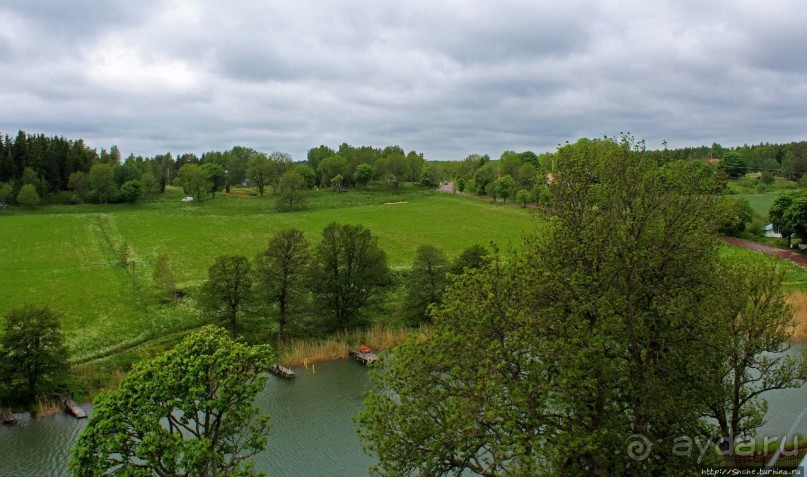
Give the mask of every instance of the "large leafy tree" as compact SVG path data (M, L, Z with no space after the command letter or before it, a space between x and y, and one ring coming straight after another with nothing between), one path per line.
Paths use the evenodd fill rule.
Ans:
M210 162L212 163L205 163L200 167L207 172L210 179L210 190L212 198L214 198L217 191L224 189L227 185L227 175L225 169L219 164Z
M267 371L273 359L273 352L268 346L250 346L231 340L223 330L210 325L191 335L173 349L151 360L138 364L124 379L116 391L102 394L96 399L93 414L73 451L70 467L74 475L164 475L181 476L256 475L250 458L265 447L269 428L269 417L261 414L254 404L255 395L264 387Z
M88 179L90 188L98 198L99 203L107 203L110 199L114 198L117 193L117 185L114 176L114 166L111 164L97 163L90 168Z
M718 166L719 169L724 171L731 179L736 179L745 175L747 168L747 164L743 157L739 153L731 151L724 154Z
M210 190L213 182L209 171L201 167L195 163L187 163L182 166L179 171L177 176L186 194L193 196L197 200L201 200L204 193Z
M277 188L280 193L276 205L276 209L280 211L290 211L297 207L299 208L304 202L305 198L305 182L303 177L295 170L290 170L283 174L279 181Z
M803 239L807 239L807 194L802 191L791 191L780 194L774 201L769 211L769 216L774 229L788 239L788 245L794 235Z
M449 263L442 251L431 245L422 245L416 250L416 254L406 286L407 290L406 305L414 322L421 322L426 320L428 307L440 303L447 283L447 274L449 270Z
M361 310L389 281L390 272L384 251L378 247L377 238L372 236L369 230L360 225L353 225L332 223L323 229L322 240L316 247L312 278L315 293L322 306L332 314L335 329L345 329L353 325Z
M374 375L375 389L369 394L361 421L364 441L380 459L380 473L446 475L469 469L484 475L533 475L544 472L572 475L679 475L698 469L697 457L673 453L675 438L702 433L703 393L710 389L716 376L692 372L692 364L705 362L714 331L705 316L714 312L713 285L718 278L716 231L721 219L723 196L702 193L696 176L672 184L662 179L657 162L627 137L620 140L583 141L560 148L555 155L555 178L549 187L551 198L545 210L548 230L526 241L523 253L486 264L481 272L465 272L434 315L434 337L398 347ZM637 464L628 453L626 441L637 433L652 443L653 456Z
M305 305L307 290L308 269L311 262L311 253L310 244L301 230L295 229L281 230L270 239L267 249L255 258L255 267L257 298L269 305L278 305L278 319L279 330L277 338L279 342L284 340L286 327L291 317Z
M740 440L754 436L757 428L763 424L767 408L763 395L770 390L800 387L807 379L807 351L798 358L784 354L790 346L789 341L793 331L793 312L782 291L782 274L773 264L765 262L751 263L723 263L721 272L720 293L716 298L718 306L711 318L713 336L707 349L713 351L702 362L699 368L710 374L704 380L712 384L701 396L706 406L705 414L717 423L712 438L722 446L727 466L734 467L735 445Z
M90 186L89 180L86 173L79 171L77 171L70 174L68 181L68 188L74 192L78 198L79 202L83 204L86 199L88 192L89 194Z
M247 175L254 185L258 190L260 195L263 196L266 186L270 184L271 179L274 169L272 162L266 154L255 152L249 160L247 168Z
M252 303L253 299L252 286L253 281L252 268L247 258L243 256L220 256L208 270L208 280L202 285L200 300L203 309L212 315L228 321L233 330L237 331L238 319L245 313Z
M0 342L0 371L5 382L12 385L18 382L23 382L28 398L35 396L43 381L57 379L67 370L67 352L57 313L46 307L40 308L29 305L21 308L12 310L7 313L2 338Z

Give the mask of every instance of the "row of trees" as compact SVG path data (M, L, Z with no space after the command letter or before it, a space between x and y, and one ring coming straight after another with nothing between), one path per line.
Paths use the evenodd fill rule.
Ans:
M314 247L299 229L280 230L269 240L267 248L251 260L244 256L219 256L208 271L208 278L202 287L199 301L203 310L211 316L224 321L235 331L246 314L266 314L275 309L278 323L278 340L282 341L286 335L287 326L314 311L328 317L326 328L331 331L348 329L361 324L361 311L375 300L393 280L384 251L378 246L377 239L363 226L332 223L323 229L321 242ZM412 325L427 321L430 307L439 303L452 275L458 275L468 269L480 268L487 255L487 248L478 245L467 248L451 263L442 251L430 245L423 245L417 249L411 272L406 279L406 317ZM172 288L158 287L171 294ZM155 275L155 283L165 282Z
M504 260L495 255L481 269L464 274L447 290L433 316L433 334L429 339L409 341L387 354L373 374L373 385L359 418L361 439L379 459L376 472L393 475L452 475L468 471L483 475L683 475L696 472L704 462L694 446L720 442L728 465L734 465L734 445L752 435L764 419L765 405L761 397L767 390L800 386L807 378L807 359L783 357L792 328L792 311L781 292L782 275L769 263L736 262L718 255L717 230L724 219L725 196L715 192L715 175L701 175L691 162L663 164L625 138L621 140L582 141L559 148L544 214L548 230L525 240L523 250ZM647 446L644 456L636 456L630 440L638 438Z
M332 223L323 229L321 242L314 248L299 229L281 230L270 239L267 249L251 261L245 256L219 256L208 271L208 279L202 287L200 304L206 312L229 323L235 331L243 314L277 306L279 330L278 339L282 340L289 320L306 312L314 296L318 307L329 315L330 330L345 329L356 325L363 307L369 303L390 280L390 273L385 254L378 246L376 237L360 225L343 225Z

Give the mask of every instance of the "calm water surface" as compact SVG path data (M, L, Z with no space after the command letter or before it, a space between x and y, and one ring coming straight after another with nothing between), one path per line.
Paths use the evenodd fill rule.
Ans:
M258 396L257 405L271 416L272 428L266 450L255 457L256 467L272 476L312 476L366 476L373 460L363 452L358 439L353 418L360 410L363 396L369 385L368 369L355 361L344 360L317 364L313 373L302 368L295 368L297 376L289 381L271 376L264 391ZM53 417L38 419L23 418L19 427L0 426L0 476L68 476L69 449L77 440L87 422L61 414Z
M363 395L369 385L367 368L353 361L344 360L315 365L316 373L296 367L297 377L289 381L271 377L264 392L258 396L257 405L271 415L273 427L266 450L254 458L258 468L273 476L315 477L322 476L365 476L373 460L363 452L357 437L353 418L360 410ZM22 426L10 428L0 426L0 476L55 476L68 475L67 466L70 448L76 441L87 421L79 421L61 414L56 416L40 419L22 418ZM807 404L807 385L800 389L776 391L766 394L769 405L767 422L757 434L772 436L785 434L796 417ZM796 343L791 349L791 354L807 349L807 343ZM797 429L807 435L807 418Z

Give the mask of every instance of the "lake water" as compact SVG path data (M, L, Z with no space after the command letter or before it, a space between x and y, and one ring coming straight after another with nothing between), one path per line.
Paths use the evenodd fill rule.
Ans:
M374 460L364 453L359 443L353 418L360 410L363 395L369 386L368 369L352 359L316 364L316 373L296 367L297 377L289 380L271 377L264 392L258 396L257 403L261 409L271 415L272 429L266 450L255 457L257 468L273 476L296 476L307 477L330 476L365 476ZM68 475L67 466L70 448L76 441L87 421L80 421L63 414L41 419L23 418L19 427L0 427L0 476L55 476ZM787 432L793 421L807 404L807 385L799 389L774 391L766 395L769 405L768 421L759 431L759 436L783 435ZM795 353L807 348L807 343L797 343L790 350ZM807 435L807 418L797 429Z
M256 467L272 476L365 476L373 460L363 452L358 439L353 418L360 410L363 396L369 385L368 369L352 359L316 364L314 372L296 367L297 377L288 380L271 376L266 388L258 397L257 405L271 416L272 428L266 450L255 457ZM19 427L0 426L0 476L56 476L69 475L67 464L70 447L75 443L88 420L77 420L64 414L55 416L39 419L23 418Z

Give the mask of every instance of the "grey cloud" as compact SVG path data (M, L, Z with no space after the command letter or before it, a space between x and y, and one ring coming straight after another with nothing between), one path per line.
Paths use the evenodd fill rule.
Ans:
M584 0L551 4L543 2L364 2L360 0L296 2L111 2L87 0L76 2L25 2L9 0L0 7L17 25L0 35L0 131L23 129L83 137L98 148L118 144L125 153L198 152L241 144L259 149L288 151L301 160L310 146L347 142L380 146L396 143L435 159L458 159L474 151L496 156L506 149L544 151L582 135L598 137L629 131L653 144L687 145L804 139L802 125L807 117L807 61L798 49L807 41L801 27L807 17L795 2L775 0L764 4L670 0L629 6Z

